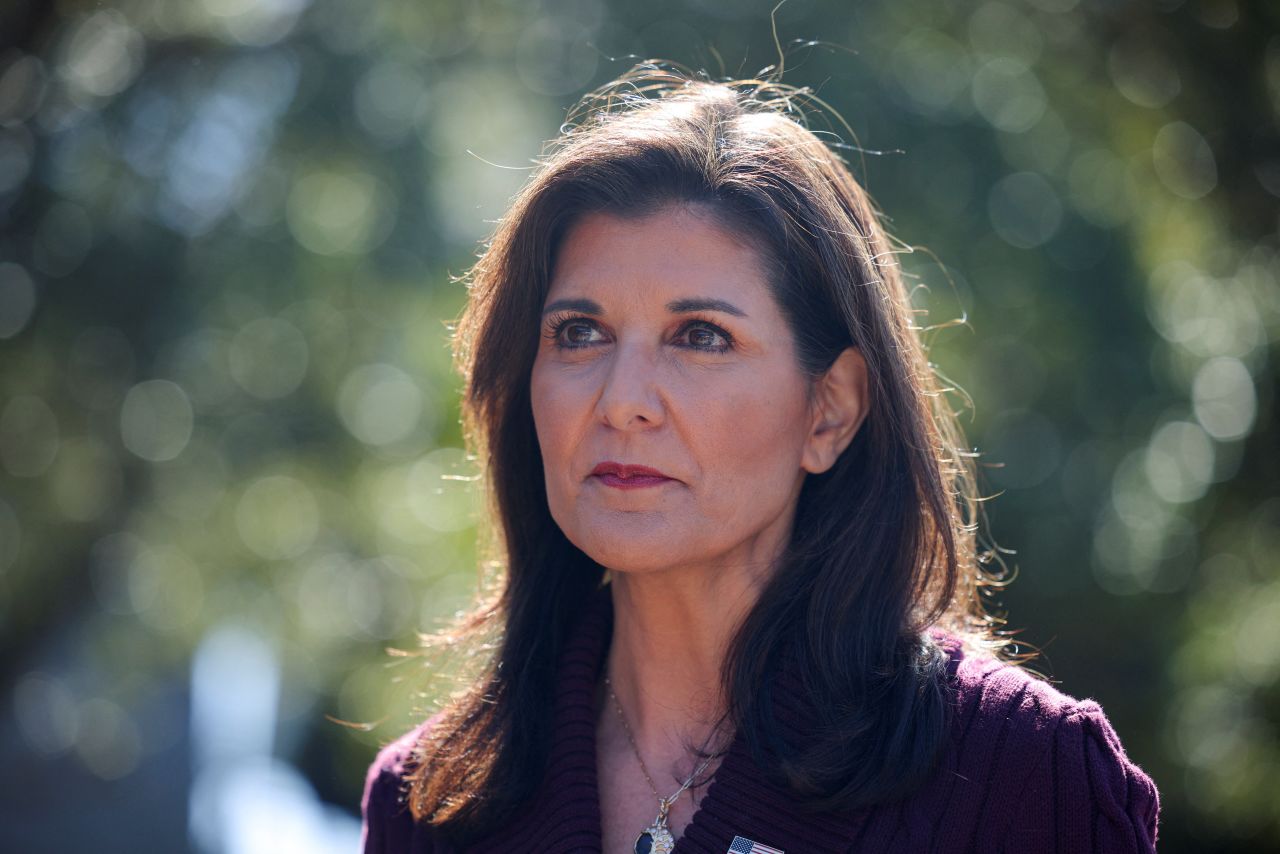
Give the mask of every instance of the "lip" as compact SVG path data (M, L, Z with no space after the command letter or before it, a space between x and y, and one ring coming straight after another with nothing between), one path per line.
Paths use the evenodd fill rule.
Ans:
M602 484L612 488L623 489L634 489L655 487L674 480L660 471L647 466L624 464L612 461L600 462L591 472L589 476L597 478Z

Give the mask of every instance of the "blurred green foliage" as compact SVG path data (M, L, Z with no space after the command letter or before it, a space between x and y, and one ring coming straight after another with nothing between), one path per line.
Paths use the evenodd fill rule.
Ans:
M670 58L719 78L752 76L778 60L767 2L571 0L268 0L61 0L0 9L0 667L4 696L31 753L74 759L118 790L160 740L133 713L163 683L185 679L193 649L213 626L248 625L275 644L282 664L279 750L303 764L322 795L354 811L371 752L421 713L413 661L389 670L385 646L406 647L469 602L476 583L474 469L463 456L446 327L466 296L458 277L578 95L648 57ZM1162 851L1233 850L1280 844L1280 502L1275 399L1280 313L1277 200L1280 195L1280 13L1274 5L1227 0L1085 3L1068 0L794 0L775 11L788 83L809 86L847 119L857 138L829 134L884 211L917 296L934 363L975 402L964 423L982 457L991 531L1021 574L1005 596L1010 621L1068 692L1101 700L1133 758L1154 776L1163 796ZM71 646L74 665L57 672L30 663L54 637ZM333 725L325 716L382 724L364 733Z

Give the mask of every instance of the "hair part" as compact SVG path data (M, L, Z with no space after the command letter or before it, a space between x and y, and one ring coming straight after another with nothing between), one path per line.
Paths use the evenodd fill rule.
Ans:
M538 318L550 287L556 252L568 229L590 212L640 217L673 205L693 206L758 248L771 290L794 336L799 364L811 378L820 378L846 347L856 347L867 361L870 412L850 445L829 471L804 479L790 542L731 646L722 671L729 716L764 768L815 810L851 808L899 796L919 785L932 769L946 735L945 656L925 631L936 625L999 652L982 591L1005 583L978 554L976 476L955 415L930 364L893 250L871 200L839 156L793 115L808 91L766 81L710 82L644 64L583 100L469 273L469 301L455 331L455 359L466 382L463 419L469 447L485 469L499 577L491 596L460 624L454 638L489 633L495 653L478 680L449 706L420 746L409 795L413 815L462 840L512 816L541 781L549 757L556 668L567 634L605 570L571 543L551 518L530 401L530 375L538 344ZM801 674L818 719L805 744L786 744L760 686L785 663Z

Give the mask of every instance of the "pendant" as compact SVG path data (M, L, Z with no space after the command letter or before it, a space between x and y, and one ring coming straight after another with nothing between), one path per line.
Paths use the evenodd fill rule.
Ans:
M665 799L659 798L659 812L652 824L641 833L637 839L634 848L635 854L671 854L675 845L674 838L667 824L667 817L669 813L670 803Z
M636 842L634 848L635 854L671 854L674 848L674 838L664 822L655 820L655 823L641 833Z

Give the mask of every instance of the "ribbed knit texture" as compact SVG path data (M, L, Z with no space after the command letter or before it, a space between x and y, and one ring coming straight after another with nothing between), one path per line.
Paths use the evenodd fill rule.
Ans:
M987 657L964 657L957 639L937 634L948 654L954 708L951 737L938 767L924 786L904 799L846 813L813 814L763 778L741 737L735 739L675 849L678 854L725 854L734 836L743 836L792 854L815 852L967 852L993 854L1155 851L1159 796L1151 779L1129 760L1101 708L1091 700L1075 700L1023 670ZM548 773L526 810L466 852L600 852L601 818L597 786L595 698L612 628L611 603L606 589L585 613L567 644L559 669L554 741ZM368 771L363 801L365 854L454 854L427 826L414 824L402 798L404 764L430 720L383 749ZM809 714L802 695L785 689L798 683L797 673L779 673L777 718L792 744L801 742Z

